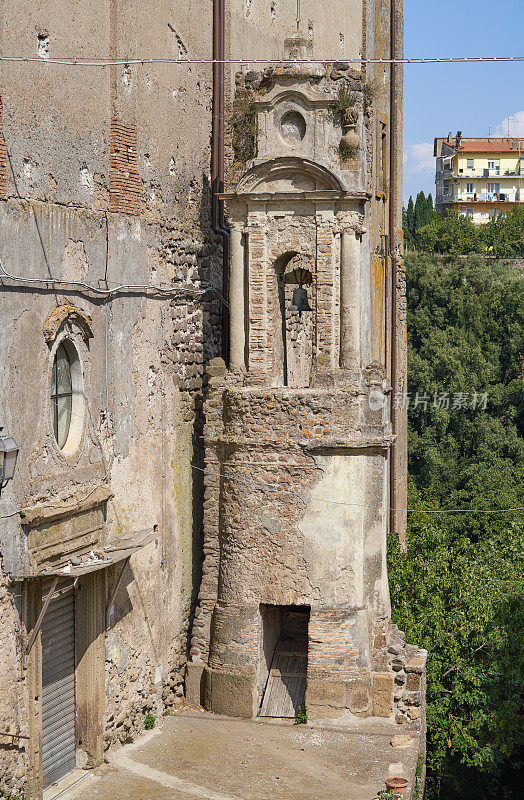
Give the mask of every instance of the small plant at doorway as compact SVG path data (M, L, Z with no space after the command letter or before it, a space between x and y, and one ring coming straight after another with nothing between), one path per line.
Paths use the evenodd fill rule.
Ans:
M384 790L379 792L374 800L402 800L402 796L394 792L389 792Z
M124 743L127 744L132 744L133 742L134 741L132 736L129 735L125 737Z
M144 723L144 727L146 730L150 730L154 728L156 721L156 716L153 715L149 713L145 715Z
M308 722L306 708L305 704L301 704L298 709L294 724L305 724Z

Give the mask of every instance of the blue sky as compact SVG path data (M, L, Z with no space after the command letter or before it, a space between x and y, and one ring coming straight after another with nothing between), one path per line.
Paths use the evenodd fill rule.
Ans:
M405 65L404 95L404 201L421 189L434 195L434 175L433 142L434 136L445 136L450 131L462 130L464 136L475 136L506 135L508 117L511 135L524 136L524 63L505 64ZM425 0L404 0L405 30L405 57L524 56L524 0L440 0L437 4Z

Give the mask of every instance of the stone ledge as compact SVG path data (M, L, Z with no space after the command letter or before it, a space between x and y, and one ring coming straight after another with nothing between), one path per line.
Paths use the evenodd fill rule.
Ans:
M57 499L53 502L36 506L24 508L20 513L21 522L25 527L33 528L39 525L66 517L75 515L92 509L107 502L114 495L110 488L104 484L96 488L88 494L75 501L73 497L63 500Z
M331 438L327 437L312 441L300 442L301 446L309 452L319 450L357 450L377 448L380 449L388 449L395 443L397 436L392 434L390 435L371 437L349 437L345 439Z

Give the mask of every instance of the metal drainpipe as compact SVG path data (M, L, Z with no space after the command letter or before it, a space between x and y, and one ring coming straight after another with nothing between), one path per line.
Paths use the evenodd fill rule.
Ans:
M396 27L396 0L391 0L390 41L391 53L390 86L390 177L389 208L389 251L391 262L391 360L390 364L392 389L390 407L390 414L393 433L396 433L396 409L393 401L396 388L396 377L397 359L396 355L397 339L397 254L396 250L397 240L395 227L396 221L395 207L396 201L396 186L395 182L396 164L396 87L397 68L394 61L397 56ZM396 493L395 480L395 445L393 445L390 452L390 531L393 531L395 523Z
M229 288L229 230L225 223L224 202L218 195L224 191L225 160L224 153L225 78L225 0L213 0L213 103L212 126L212 229L223 237L223 281L222 290L223 298L228 302ZM222 307L222 350L223 356L227 364L229 352L229 317L228 308L223 302Z

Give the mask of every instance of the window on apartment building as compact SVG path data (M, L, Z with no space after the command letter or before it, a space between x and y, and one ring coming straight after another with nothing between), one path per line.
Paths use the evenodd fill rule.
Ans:
M473 169L474 167L474 159L472 158L468 158L467 161L467 168L469 169Z
M67 455L75 449L81 436L83 424L83 409L82 380L80 360L76 349L71 341L63 340L58 346L55 352L51 380L51 413L54 437L59 448Z
M488 169L490 170L494 170L496 175L500 175L500 160L488 160Z
M467 193L473 193L474 191L474 187L473 183L469 183L469 181L466 186L466 189Z
M488 193L491 194L498 194L500 191L500 183L488 183L487 188Z

